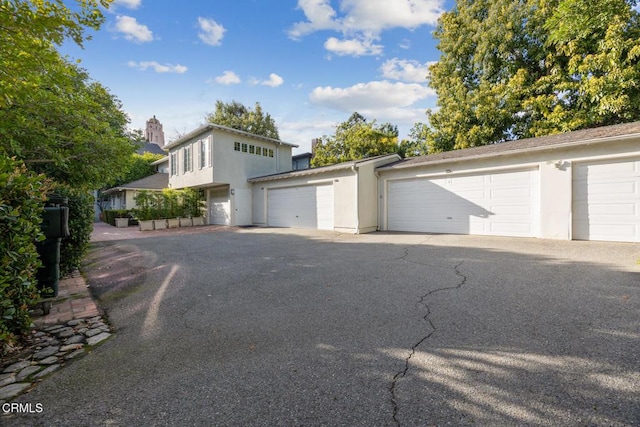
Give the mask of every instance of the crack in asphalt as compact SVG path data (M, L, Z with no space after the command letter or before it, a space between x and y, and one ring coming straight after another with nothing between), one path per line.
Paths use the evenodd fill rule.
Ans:
M459 271L464 261L460 261L454 268L455 275L461 278L458 285L434 289L421 296L416 305L425 307L426 313L423 318L429 327L430 331L413 345L408 356L405 360L405 364L403 369L394 375L391 385L389 387L389 391L391 395L391 402L393 409L393 419L397 427L401 425L398 416L400 406L397 400L396 392L399 381L406 376L409 370L411 360L415 354L418 347L435 333L437 329L430 317L432 312L430 307L426 300L433 294L440 292L459 289L467 283L467 277ZM409 250L407 247L405 253L404 259L408 256Z

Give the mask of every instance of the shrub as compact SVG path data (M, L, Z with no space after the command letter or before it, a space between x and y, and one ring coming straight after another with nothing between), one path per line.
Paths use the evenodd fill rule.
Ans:
M36 285L36 275L40 262L35 243L44 239L40 226L46 194L49 189L49 183L44 175L37 175L27 171L23 164L4 156L0 156L0 233L2 237L0 241L0 342L9 343L15 339L15 335L26 332L31 325L28 308L38 301L39 295Z
M138 220L142 221L153 220L157 213L154 206L156 201L156 199L153 193L147 190L141 190L136 193L134 199L136 204L136 208L132 210Z
M82 259L85 255L88 249L91 233L93 229L94 215L94 196L88 191L75 189L66 185L56 185L53 192L68 198L69 216L69 227L70 237L62 239L60 250L60 273L63 277L79 267Z
M187 189L182 190L183 210L183 216L188 217L198 217L203 216L204 211L206 202L205 203L204 192L201 190L196 190L189 188L185 188Z
M162 190L163 203L165 207L166 213L166 218L177 218L180 214L181 210L180 205L180 199L179 197L180 193L178 190L167 188Z

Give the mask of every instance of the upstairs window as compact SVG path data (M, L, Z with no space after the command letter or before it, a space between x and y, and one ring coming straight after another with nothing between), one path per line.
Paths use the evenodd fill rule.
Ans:
M183 173L189 172L193 170L192 155L192 148L190 145L189 147L185 147L183 150Z
M270 157L274 157L274 153L273 149L269 149L268 152L268 156Z
M241 146L240 142L234 142L234 151L241 151Z
M170 172L171 176L179 175L178 174L178 154L179 153L175 152L170 154Z
M205 139L199 141L199 168L201 169L205 167L211 167L211 147L212 137L210 136Z
M248 144L246 143L242 143L242 151L243 153L247 153L248 149Z

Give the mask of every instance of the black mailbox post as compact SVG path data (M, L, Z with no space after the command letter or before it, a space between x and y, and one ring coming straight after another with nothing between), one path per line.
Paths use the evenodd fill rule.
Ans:
M38 271L37 275L38 285L42 298L52 298L57 296L58 290L60 271L60 250L61 238L69 236L68 221L69 214L68 199L56 194L50 194L45 204L41 228L46 239L36 244L38 253L42 262L42 266ZM47 315L50 309L50 304L43 303L43 310Z

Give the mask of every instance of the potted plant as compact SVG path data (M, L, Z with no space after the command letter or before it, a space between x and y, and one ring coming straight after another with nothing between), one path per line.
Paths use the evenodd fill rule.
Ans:
M124 211L120 211L116 214L115 223L116 227L119 228L124 228L128 227L129 223L129 219L128 212Z
M138 220L139 226L140 231L147 231L154 230L154 227L152 211L152 205L153 195L149 191L145 190L140 190L134 197L137 207L134 211Z
M168 228L176 228L180 226L179 217L180 206L179 199L179 194L177 190L167 188L162 190L162 195L164 204L166 211L167 224Z
M152 196L153 205L152 214L154 225L154 230L167 229L167 209L166 205L165 200L162 193L154 193Z
M191 218L192 225L204 225L204 220L203 213L205 206L204 194L203 190L186 189L183 199L184 203L185 214Z

